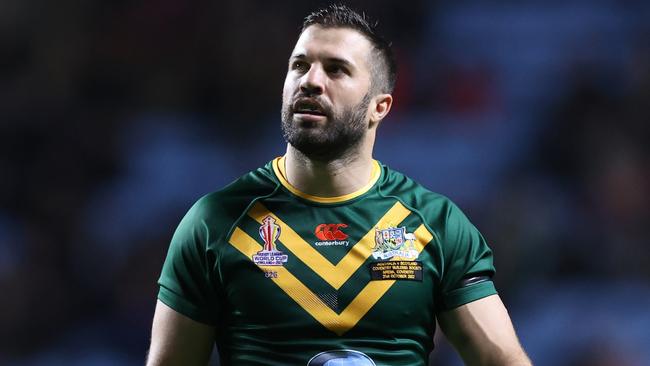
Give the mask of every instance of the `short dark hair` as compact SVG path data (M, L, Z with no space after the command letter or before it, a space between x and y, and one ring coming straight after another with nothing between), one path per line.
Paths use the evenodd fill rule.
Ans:
M371 57L370 62L373 76L372 87L375 91L382 93L392 93L394 89L396 80L396 61L389 42L388 42L376 32L377 22L371 22L364 12L359 13L344 5L339 4L336 4L314 11L305 18L302 25L301 34L310 26L314 25L318 25L325 28L349 28L358 31L369 40L374 49L373 52L377 57Z

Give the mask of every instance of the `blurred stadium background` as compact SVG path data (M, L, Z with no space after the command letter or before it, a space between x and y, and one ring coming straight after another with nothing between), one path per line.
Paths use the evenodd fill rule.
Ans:
M0 343L0 365L142 365L145 356L157 289L156 282L171 234L182 215L196 199L284 152L284 145L279 129L280 97L286 62L304 14L325 2L135 0L131 1L0 0ZM528 1L348 1L376 18L398 53L400 71L394 110L380 129L375 157L455 200L484 234L496 252L497 286L508 305L523 343L537 365L650 366L650 252L648 230L650 214L650 136L650 2L602 0ZM460 361L440 338L431 364L456 366Z

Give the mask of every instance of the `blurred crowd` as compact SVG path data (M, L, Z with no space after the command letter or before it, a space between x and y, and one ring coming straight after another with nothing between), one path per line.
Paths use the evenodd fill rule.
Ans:
M306 13L327 2L138 0L134 1L7 1L0 2L0 345L1 365L138 365L144 362L157 290L156 283L171 235L183 214L196 199L282 154L285 146L279 131L280 99L287 59ZM503 1L405 2L346 1L379 20L379 27L393 43L400 68L394 109L379 130L375 158L455 200L487 238L496 254L497 287L508 306L523 343L535 363L564 366L633 366L650 364L650 251L647 233L650 209L650 5L643 1ZM439 336L431 364L454 365L460 361Z

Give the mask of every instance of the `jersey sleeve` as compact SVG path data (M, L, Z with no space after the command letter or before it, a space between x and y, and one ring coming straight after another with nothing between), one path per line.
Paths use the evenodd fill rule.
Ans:
M484 297L497 293L493 281L489 280L465 286L461 285L463 280L474 276L487 276L491 278L495 272L493 264L493 255L485 240L481 234L456 205L451 202L447 214L444 235L442 239L442 247L444 266L441 283L441 304L440 311L449 310Z
M211 325L216 325L216 314L218 314L219 307L216 294L217 288L212 277L214 262L214 257L207 248L207 243L209 236L209 230L206 221L203 206L200 199L188 212L181 221L173 236L162 271L161 275L158 281L159 287L158 299L176 311L196 321Z

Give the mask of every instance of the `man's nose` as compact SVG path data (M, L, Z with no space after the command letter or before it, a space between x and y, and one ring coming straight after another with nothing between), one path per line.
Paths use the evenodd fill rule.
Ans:
M300 88L303 93L309 95L318 95L322 94L323 90L325 74L321 67L315 64L313 64L309 69L303 76L300 84Z

